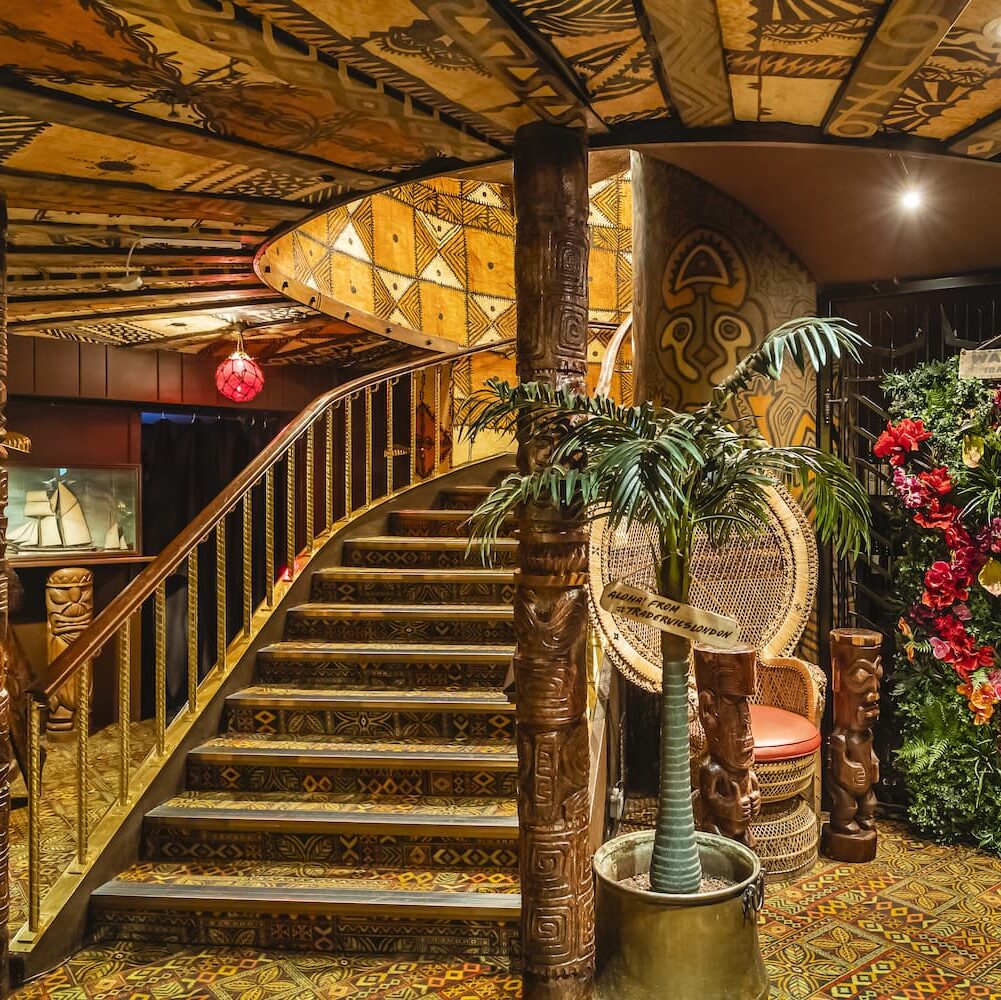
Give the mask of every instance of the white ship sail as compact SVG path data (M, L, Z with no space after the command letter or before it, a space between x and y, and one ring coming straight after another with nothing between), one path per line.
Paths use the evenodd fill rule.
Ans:
M53 498L54 504L58 517L58 525L62 538L62 544L67 547L87 546L92 544L92 538L79 501L75 495L64 485L60 483Z

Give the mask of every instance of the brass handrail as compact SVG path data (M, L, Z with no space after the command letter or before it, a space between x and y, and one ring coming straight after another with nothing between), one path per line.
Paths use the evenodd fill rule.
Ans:
M455 399L454 365L481 353L510 354L515 341L508 339L429 357L355 379L318 397L293 419L95 619L30 685L27 780L29 806L27 920L13 943L23 953L31 949L105 847L245 653L295 579L330 537L377 501L390 498L463 462L442 452L442 432L451 422ZM109 644L113 645L117 700L117 775L101 785L103 816L89 815L89 705L76 712L75 848L53 864L42 865L43 850L53 849L42 836L42 737L49 698L68 683L78 684L80 702L85 702L92 684L91 665ZM140 763L131 761L132 746L143 746L133 726L133 651L142 647L141 613L151 600L155 739ZM171 717L167 690L168 578L175 574L187 576L187 595L183 605L186 627L182 645L186 710ZM396 474L392 460L408 451L394 441L393 408L404 404L393 390L410 375L409 475ZM418 416L428 381L433 387L433 442L425 442L426 462L417 464ZM374 393L384 388L387 400L377 411L386 421L386 455L374 456ZM276 484L285 479L285 525L276 531ZM342 504L335 498L335 446L344 465ZM364 464L364 503L355 503L352 473ZM263 547L264 584L254 585L253 552ZM363 444L354 455L355 403L363 413ZM199 591L215 590L213 610L199 608ZM240 608L226 601L230 566ZM263 506L263 531L254 527L254 496ZM200 651L214 643L214 664L201 664ZM385 470L385 485L377 494L373 487L373 473ZM343 408L343 438L334 432L337 409ZM204 544L206 564L199 580L199 555ZM57 880L43 892L43 872ZM233 544L227 544L227 525L234 530ZM317 503L316 488L324 490L323 503Z
M290 422L196 517L119 595L112 600L71 645L34 679L30 689L39 699L47 699L75 675L85 662L95 657L116 632L119 627L181 564L191 552L237 504L246 492L255 485L266 472L282 460L291 446L332 406L391 379L396 379L423 369L457 361L475 354L499 351L514 346L512 338L398 366L389 370L364 376L330 390L313 401Z

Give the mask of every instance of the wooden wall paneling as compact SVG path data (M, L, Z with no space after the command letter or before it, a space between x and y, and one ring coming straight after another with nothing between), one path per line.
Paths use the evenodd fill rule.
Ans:
M181 404L184 399L183 391L182 360L183 355L175 352L159 351L155 354L157 362L157 397L159 402L166 404Z
M35 377L34 392L39 395L75 397L80 395L80 369L78 344L35 338L34 348L35 362Z
M108 351L105 345L82 343L78 345L78 356L80 368L79 385L81 397L101 399L106 398L108 386L107 357Z

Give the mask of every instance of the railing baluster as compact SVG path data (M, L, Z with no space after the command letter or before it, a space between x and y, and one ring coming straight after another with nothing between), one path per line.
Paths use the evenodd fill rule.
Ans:
M118 674L119 724L119 803L124 806L129 800L130 766L131 678L131 661L130 642L131 618L125 618L117 631L116 661Z
M154 631L155 667L154 673L155 683L155 735L157 756L163 756L165 748L166 714L167 710L166 699L166 583L162 580L156 587L154 602Z
M364 468L365 490L365 504L366 508L370 506L372 501L372 473L373 469L372 452L372 398L373 390L371 386L364 390L365 448L365 463Z
M305 546L308 553L312 552L315 535L314 514L315 491L314 484L315 461L314 446L315 425L311 425L306 431L305 480Z
M296 491L295 452L296 444L294 440L290 445L287 452L287 484L286 529L287 580L293 579L295 574L295 565L297 552L296 545Z
M418 403L417 382L418 372L414 371L410 375L410 427L409 484L413 485L416 480L417 456L417 407Z
M215 529L216 545L216 627L217 666L221 670L226 670L227 650L227 611L226 607L227 593L226 566L226 519L225 514L217 524Z
M40 920L41 872L41 739L44 704L36 699L32 699L29 710L28 729L29 757L28 808L29 812L28 921L29 932L37 932Z
M198 607L198 544L187 556L187 663L188 705L189 711L193 713L197 710L199 675Z
M441 365L436 365L434 369L434 462L433 475L437 475L441 460L441 444L442 428L441 421L442 417L441 410Z
M275 562L275 489L274 466L267 468L265 476L265 564L266 602L269 609L274 608Z
M334 476L333 472L334 448L334 420L333 407L328 407L325 416L325 507L324 530L330 530L334 520L334 501L333 490Z
M78 704L76 714L77 741L77 861L79 866L84 866L87 861L89 841L89 797L88 792L90 705L90 696L92 664L88 659L81 664L78 683Z
M386 491L385 496L391 496L394 491L394 445L393 422L393 387L395 383L395 379L388 379L386 385Z
M242 550L242 569L243 583L242 587L243 613L243 635L250 636L253 611L252 545L253 492L251 487L244 495L242 502L243 525Z
M345 516L350 515L353 511L352 466L353 396L349 395L344 399L345 417Z

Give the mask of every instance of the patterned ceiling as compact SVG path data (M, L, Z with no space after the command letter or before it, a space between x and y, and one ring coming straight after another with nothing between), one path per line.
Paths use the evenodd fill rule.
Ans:
M707 138L860 143L986 160L1001 153L1001 0L383 0L361 3L338 0L0 0L0 186L10 209L10 328L14 333L213 352L226 349L236 323L247 325L250 346L271 361L304 360L373 367L412 353L415 341L291 302L254 271L255 252L270 235L393 184L506 161L517 127L535 120L588 127L593 146L612 147ZM142 288L121 287L129 251ZM437 338L466 343L467 331L436 331Z

